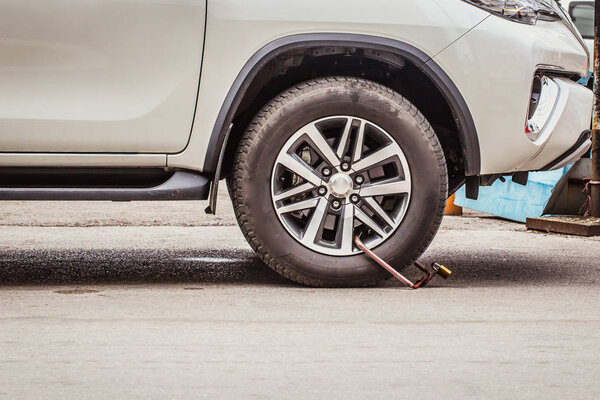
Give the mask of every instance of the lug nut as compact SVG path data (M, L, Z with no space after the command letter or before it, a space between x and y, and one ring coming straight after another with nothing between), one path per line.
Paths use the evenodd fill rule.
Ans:
M347 162L343 162L341 165L341 169L344 171L348 171L350 168L350 164Z
M322 174L327 177L331 175L331 169L327 167L322 170Z
M332 207L335 209L339 209L341 206L341 202L338 200L334 200L332 203Z
M358 185L362 185L364 183L365 179L362 175L359 175L355 177L355 183Z
M352 194L350 197L350 201L355 204L359 202L360 198L357 194Z
M319 195L323 196L328 193L327 192L327 191L326 187L322 186L320 188L319 186L318 193Z

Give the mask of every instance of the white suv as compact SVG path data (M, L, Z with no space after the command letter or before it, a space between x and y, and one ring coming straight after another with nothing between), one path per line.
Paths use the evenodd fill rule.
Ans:
M208 212L215 212L218 181L227 177L238 221L250 245L270 267L296 282L318 286L352 286L373 284L386 275L353 244L356 236L396 267L410 264L423 253L439 227L446 198L466 181L469 196L476 197L479 186L505 174L525 183L528 171L555 169L577 159L590 148L589 125L592 93L575 82L588 73L589 53L567 14L551 0L302 0L187 0L137 1L5 0L2 4L0 54L0 199L41 200L210 200Z

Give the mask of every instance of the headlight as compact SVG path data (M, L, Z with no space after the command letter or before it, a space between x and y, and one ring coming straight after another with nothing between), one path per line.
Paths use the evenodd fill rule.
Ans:
M561 16L555 9L552 4L553 0L462 0L468 3L475 5L493 13L513 21L534 25L539 19L544 20L560 20Z

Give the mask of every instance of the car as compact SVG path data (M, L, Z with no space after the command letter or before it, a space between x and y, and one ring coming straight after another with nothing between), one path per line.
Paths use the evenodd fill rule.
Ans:
M594 10L595 0L580 0L576 1L562 0L558 3L565 10L567 10L572 21L579 31L583 38L588 48L591 57L594 57ZM590 70L587 77L581 79L579 82L587 86L588 88L593 89L594 82L593 75L593 71ZM590 65L593 66L593 59Z
M266 0L67 1L5 0L0 18L4 36L0 44L0 200L209 200L207 212L216 213L219 182L226 179L237 219L250 246L269 267L296 283L320 287L353 287L374 285L388 274L359 250L356 238L397 269L411 265L426 250L439 228L448 196L466 183L468 197L476 198L479 187L506 176L524 184L529 171L557 169L576 160L590 148L591 91L575 82L589 73L589 51L566 12L551 0L371 0L305 0L301 2Z
M594 10L595 0L579 0L575 1L567 0L562 0L558 3L566 10L567 10L574 24L578 29L584 40L588 48L590 55L593 56L594 52Z

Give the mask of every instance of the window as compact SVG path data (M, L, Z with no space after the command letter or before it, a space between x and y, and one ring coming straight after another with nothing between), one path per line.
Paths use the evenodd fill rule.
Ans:
M584 39L594 39L594 2L572 2L569 7L569 12L572 19L576 26L579 30Z

